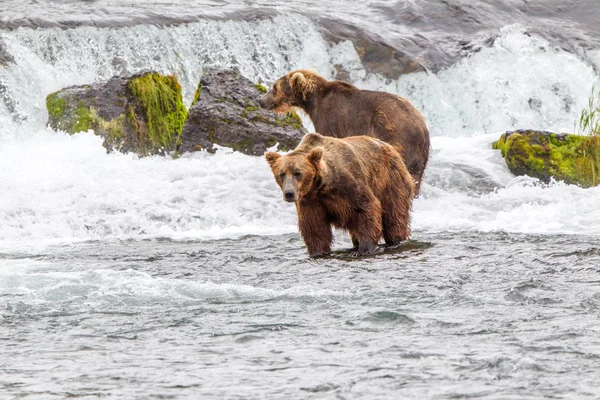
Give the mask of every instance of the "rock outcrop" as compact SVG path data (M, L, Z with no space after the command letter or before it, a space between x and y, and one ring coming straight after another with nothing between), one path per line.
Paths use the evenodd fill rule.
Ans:
M104 138L104 147L109 151L134 152L141 156L165 153L176 149L187 115L187 111L182 101L181 88L175 76L164 76L155 72L145 72L128 77L115 77L104 83L69 87L48 95L46 101L49 117L48 125L55 129L59 129L71 134L92 129L98 135Z
M568 134L559 134L548 132L528 130L519 130L503 134L498 141L494 142L493 148L501 151L511 172L517 175L528 175L539 179L544 182L549 182L551 178L584 187L590 187L598 184L600 172L600 136L583 136Z
M213 69L204 71L181 136L180 153L200 150L215 151L214 144L231 148L249 155L262 155L267 149L277 144L279 149L284 151L294 149L306 132L301 120L295 113L280 116L260 108L257 100L267 89L255 84L240 74L239 70L219 70Z

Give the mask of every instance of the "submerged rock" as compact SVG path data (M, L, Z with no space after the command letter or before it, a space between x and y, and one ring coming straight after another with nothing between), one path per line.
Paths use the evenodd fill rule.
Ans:
M0 66L6 67L9 63L14 63L14 59L11 54L10 54L6 51L4 42L2 38L0 36Z
M181 88L175 76L164 76L155 72L145 72L128 77L115 77L104 83L69 87L48 95L46 101L49 118L48 125L55 129L59 129L71 134L92 129L98 135L104 138L104 147L109 151L134 152L141 156L164 153L175 150L187 115L187 111L182 101Z
M501 151L511 172L517 175L528 175L539 179L544 182L549 182L551 178L584 187L589 187L597 185L600 172L600 138L596 136L583 136L568 134L558 134L549 132L528 130L519 130L511 132L507 132L501 136L499 140L493 143L493 148Z
M255 84L240 74L237 69L217 70L206 70L201 79L181 136L180 153L205 149L210 152L214 151L214 144L232 148L249 155L262 155L267 149L277 144L279 149L284 151L295 148L306 132L299 117L295 113L279 116L260 108L257 100L267 89Z
M367 73L376 73L388 79L397 80L401 75L426 71L425 67L415 58L403 51L388 44L382 39L359 28L342 22L327 19L323 19L323 33L324 37L328 42L337 44L342 41L347 40L351 41ZM335 73L334 79L348 81L348 72L339 64L334 65Z

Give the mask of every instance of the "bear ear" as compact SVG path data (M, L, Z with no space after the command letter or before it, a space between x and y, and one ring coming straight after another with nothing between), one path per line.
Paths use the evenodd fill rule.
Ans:
M275 161L279 159L282 156L278 153L269 151L270 152L266 152L264 156L269 165L273 165Z
M307 80L303 73L301 72L296 72L294 73L293 73L290 79L290 87L295 88L297 84L299 88L304 88L302 87L306 86Z
M322 158L323 152L323 148L321 147L314 147L309 153L307 157L309 161L315 165L316 166L318 166Z

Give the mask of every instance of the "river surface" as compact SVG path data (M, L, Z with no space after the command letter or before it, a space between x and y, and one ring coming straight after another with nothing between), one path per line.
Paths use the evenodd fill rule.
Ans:
M65 398L180 399L212 398L281 399L481 398L485 399L600 398L600 188L584 189L558 182L543 184L529 177L514 177L491 145L505 130L528 128L572 132L600 71L600 14L593 1L458 1L299 1L7 1L0 3L0 399L61 399ZM45 96L65 86L103 81L114 75L150 69L178 75L188 106L204 67L236 67L253 81L268 83L294 68L313 68L332 79L337 64L358 87L393 92L409 98L425 116L432 134L432 154L420 197L414 201L411 241L372 257L352 258L349 239L338 231L331 257L309 260L297 231L295 207L284 202L264 159L227 151L187 154L175 159L106 152L92 131L71 136L46 128ZM366 71L351 41L329 42L322 31L341 26L369 33L420 61L429 70L392 79Z

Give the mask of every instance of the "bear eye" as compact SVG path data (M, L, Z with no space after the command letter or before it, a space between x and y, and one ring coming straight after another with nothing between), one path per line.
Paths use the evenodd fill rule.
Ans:
M282 179L284 178L285 174L286 173L282 172L279 174L279 178Z
M294 174L295 177L297 178L301 178L302 174L300 171L296 171Z

